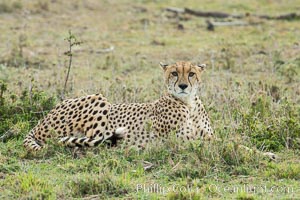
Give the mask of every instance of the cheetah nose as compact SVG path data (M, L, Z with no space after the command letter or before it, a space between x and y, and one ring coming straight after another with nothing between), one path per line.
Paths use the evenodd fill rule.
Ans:
M183 90L187 88L189 86L186 84L180 84L178 85L180 89L181 88Z

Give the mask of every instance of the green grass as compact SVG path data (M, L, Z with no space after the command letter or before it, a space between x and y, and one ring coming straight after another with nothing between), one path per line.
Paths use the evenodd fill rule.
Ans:
M1 139L0 148L0 199L70 199L74 198L97 199L248 199L297 199L300 195L299 181L300 167L300 92L299 21L264 21L251 16L244 20L248 22L262 22L255 26L217 27L214 32L207 31L205 19L187 15L176 18L162 9L170 6L212 11L220 11L237 14L261 14L278 15L291 12L298 12L299 1L226 1L222 0L214 1L149 1L145 0L127 1L72 1L71 3L46 0L24 1L0 2L1 41L6 41L0 47L0 135ZM183 144L173 138L163 144L158 143L143 151L123 147L108 149L102 146L86 150L80 158L73 157L73 151L50 141L48 148L37 154L29 154L22 148L22 140L29 131L59 100L65 79L68 58L62 54L68 50L68 45L65 39L70 29L83 44L74 48L73 65L71 69L67 97L73 97L100 92L114 103L127 102L150 102L164 94L162 75L158 62L172 62L180 60L207 63L208 67L203 77L200 95L211 117L212 123L219 140L210 142L197 141L189 144ZM280 158L275 163L255 153L245 152L238 148L238 143L261 150L275 152ZM100 50L113 46L115 51L101 54ZM178 23L183 24L184 30L177 30Z

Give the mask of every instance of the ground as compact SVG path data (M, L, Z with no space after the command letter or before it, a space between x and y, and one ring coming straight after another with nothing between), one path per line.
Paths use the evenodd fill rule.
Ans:
M0 49L0 138L5 141L0 143L0 199L23 199L34 198L59 199L82 198L86 199L121 198L155 199L159 198L180 199L279 199L288 198L297 199L300 195L299 181L300 177L300 107L300 56L300 20L269 20L259 19L251 14L266 14L274 16L299 11L300 2L296 0L282 1L227 1L221 0L213 1L152 1L142 0L128 1L81 1L19 0L7 1L0 1L0 39L2 43ZM200 95L211 117L212 123L219 140L210 142L199 141L184 145L174 139L141 152L132 149L99 147L91 149L78 158L70 150L53 143L44 151L36 155L28 154L22 146L23 138L42 116L60 101L68 65L68 56L64 55L69 47L66 39L70 30L82 44L73 47L73 59L66 97L73 97L100 92L113 103L130 102L151 102L164 93L162 73L158 62L169 63L180 60L184 60L207 64ZM206 19L187 14L176 16L172 13L165 11L166 7L188 7L196 10L219 11L235 14L251 13L248 17L237 20L252 24L247 26L217 26L214 31L207 30ZM276 153L280 158L274 162L255 154L239 151L237 143L251 147ZM112 47L112 51L104 52Z

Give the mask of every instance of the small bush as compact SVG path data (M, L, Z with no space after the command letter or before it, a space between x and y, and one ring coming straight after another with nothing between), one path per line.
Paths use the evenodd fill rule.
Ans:
M295 82L293 81L299 80L300 66L300 59L299 57L293 60L289 60L291 61L285 62L280 60L275 61L274 66L277 71L284 77L285 77L288 83Z
M7 158L3 157L2 159L0 156L0 173L7 173L18 172L16 171L20 170L20 166L19 165L18 160L17 160L13 158Z
M48 67L49 62L47 62L39 57L30 55L25 51L29 44L28 39L26 34L20 34L17 41L15 42L14 43L11 49L10 54L0 59L0 64L4 65L5 66L10 67L23 68L21 67L27 68L29 67L44 68Z
M90 174L78 177L78 178L71 181L68 185L68 186L71 191L72 196L77 198L92 195L97 195L98 198L103 198L107 196L116 196L114 197L122 196L128 193L129 191L128 187L124 185L121 181L116 179L117 178L111 175L110 175L108 171L107 173L98 175L98 174L95 176Z
M0 111L0 136L4 135L9 129L15 126L19 127L17 123L23 122L30 123L28 128L32 128L36 123L40 119L48 113L54 106L56 102L56 98L52 96L48 96L46 93L35 88L33 84L34 81L32 79L32 88L29 90L23 90L22 95L17 95L11 92L7 92L6 87L7 89L7 84L3 82L0 82L0 106L1 104ZM25 128L23 125L21 127Z
M173 180L189 178L192 179L203 178L209 176L218 174L220 176L227 178L226 174L241 175L246 175L250 173L252 168L259 168L260 157L254 153L248 152L238 147L238 142L227 138L226 140L214 141L209 142L205 141L197 141L186 143L172 137L162 143L157 143L154 145L149 147L142 152L139 157L140 159L145 160L153 164L153 169L162 169L169 179L167 180ZM128 158L137 159L137 155L132 155Z
M200 193L196 192L176 192L178 193L173 192L169 194L168 193L167 199L171 200L175 200L179 199L184 200L198 200L203 199L203 197Z
M0 3L0 13L11 13L17 10L23 9L21 8L23 7L20 1L12 1L12 2L4 0L4 1Z
M287 100L280 100L282 102L274 103L270 97L262 95L263 96L258 97L256 101L252 103L252 105L247 113L242 113L238 111L233 112L238 115L241 120L240 128L238 128L238 132L242 133L249 137L252 143L255 144L258 149L264 149L274 151L279 151L285 148L290 148L299 149L300 147L298 140L300 137L300 107L294 105Z
M274 164L270 163L268 166L268 168L266 171L266 176L269 177L275 177L279 179L291 179L300 180L300 165L298 164L292 163L288 164L286 163L278 164Z
M254 200L255 198L251 195L248 194L244 192L242 192L238 194L237 199L238 200Z
M44 178L42 179L37 177L31 173L20 173L20 174L12 176L10 176L6 179L4 180L5 184L10 185L9 192L6 196L6 198L11 199L55 199L55 193L53 189L53 186L48 183ZM1 188L1 183L0 186Z

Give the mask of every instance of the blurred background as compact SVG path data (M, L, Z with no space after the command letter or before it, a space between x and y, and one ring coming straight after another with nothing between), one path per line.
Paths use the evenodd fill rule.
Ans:
M0 79L8 84L8 89L17 93L34 83L35 87L51 93L61 93L66 77L69 59L64 53L70 49L67 40L69 30L82 44L73 46L73 58L70 76L68 83L68 95L72 97L89 93L101 92L106 94L113 101L117 101L113 94L114 85L121 86L126 90L139 91L140 98L135 96L127 101L148 100L161 94L161 73L158 63L162 61L167 63L182 60L205 63L209 64L207 72L204 76L204 86L222 88L231 81L237 87L252 81L257 84L259 79L267 83L271 81L276 87L283 86L289 81L288 88L292 90L291 94L299 103L299 88L294 81L298 81L299 65L299 42L300 32L299 16L283 19L267 19L260 16L276 17L298 12L300 8L300 2L295 0L231 1L218 0L214 1L177 0L159 1L137 0L133 1L95 0L80 1L38 0L1 0L0 5L1 42L0 49ZM218 14L207 17L198 16L184 9L203 12L220 12L230 15L219 19ZM216 88L212 92L216 93Z

